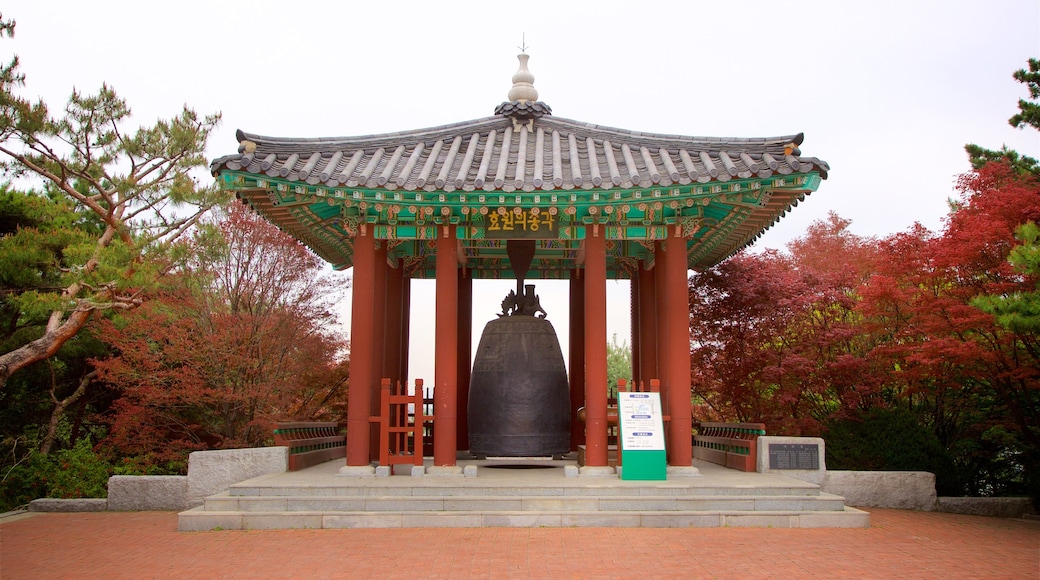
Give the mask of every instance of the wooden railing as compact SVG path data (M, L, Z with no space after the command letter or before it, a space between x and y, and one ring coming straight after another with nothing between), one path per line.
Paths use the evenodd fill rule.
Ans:
M757 472L757 437L765 434L765 425L761 423L723 423L701 422L696 424L697 433L694 437L694 457L703 460L747 472Z
M433 386L422 388L423 394L423 431L422 429L423 456L432 457L434 453L434 401ZM416 388L419 389L422 385L422 379L416 379Z
M289 448L288 463L288 471L294 471L336 459L346 457L345 430L337 422L284 422L275 424L274 437L276 446L285 446Z
M380 436L379 449L379 465L390 466L401 464L423 465L423 433L427 417L424 411L423 380L417 378L413 395L407 395L407 387L399 382L395 384L388 378L382 378L381 385L380 416L369 417L370 422L378 424Z

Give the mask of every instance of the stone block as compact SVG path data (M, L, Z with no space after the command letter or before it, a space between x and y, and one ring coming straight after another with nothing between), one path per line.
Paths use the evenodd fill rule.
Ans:
M433 477L463 477L463 467L456 465L454 466L432 466L426 469L426 475Z
M562 527L640 527L641 523L641 515L637 513L630 514L594 512L589 513L575 512L560 513Z
M500 512L505 511L521 511L523 508L523 500L519 498L499 498L501 497L489 498L477 496L475 497L461 497L457 499L447 499L443 500L443 509L446 511L472 511L483 512L496 511Z
M563 498L537 497L523 498L521 503L523 511L541 511L594 512L600 510L600 500L597 498L585 498L576 496Z
M108 510L113 511L146 511L150 510L167 511L180 511L187 508L188 478L184 476L111 476L108 485Z
M323 525L323 516L319 514L286 513L275 514L242 514L242 529L256 530L273 529L321 529Z
M345 497L341 498L327 497L297 497L287 499L287 511L343 512L356 511L363 511L365 508L365 499L358 497Z
M808 437L759 436L757 440L757 451L756 470L760 473L773 473L819 485L825 480L827 472L825 458L825 442L822 438ZM818 446L818 469L783 469L770 467L770 449L771 445L805 445Z
M376 468L370 465L358 466L351 466L347 465L340 468L337 473L337 477L343 477L362 478L375 477ZM389 475L388 470L386 475Z
M239 498L227 496L217 497L209 496L204 503L204 509L207 511L229 511L239 511Z
M802 511L806 509L805 504L806 503L803 499L799 498L771 497L760 497L754 499L754 511Z
M673 511L677 510L678 503L675 498L659 497L651 497L609 498L600 499L598 509L609 511Z
M340 515L327 515L323 516L323 528L328 529L353 529L376 528L398 528L402 527L402 515L395 513L360 513L362 514Z
M104 498L75 498L71 499L53 498L41 498L30 501L29 506L29 512L89 512L106 511L108 508L108 500Z
M239 501L239 511L246 512L283 512L287 511L288 498L280 497L251 497L249 498L241 498Z
M560 514L542 514L536 513L528 514L506 513L490 513L482 515L482 527L520 527L531 528L562 527L562 518Z
M721 526L723 516L716 514L693 514L678 512L673 513L665 513L643 514L641 517L641 527L658 528L712 528Z
M439 498L430 498L426 499L418 498L392 497L381 497L377 498L369 498L365 500L365 511L440 511L444 509L444 500Z
M199 451L189 454L187 507L200 506L204 497L226 490L233 484L264 475L286 472L288 463L288 447L276 447Z
M841 512L803 513L798 516L797 526L801 528L869 528L869 513L851 508L846 508Z
M714 497L692 498L680 498L676 500L678 510L683 511L755 511L755 498L751 497L737 497L715 496Z
M401 519L402 527L417 528L450 527L468 528L473 527L481 527L481 515L476 513L442 513L430 512L432 513L414 514L402 514Z
M935 476L927 472L897 471L829 471L822 487L825 492L844 497L846 505L861 507L872 507L906 509L932 511L936 508Z
M402 527L400 513L351 513L347 516L327 516L322 518L321 525L325 529L341 528L397 528Z
M607 466L583 466L579 468L579 473L580 477L617 477L617 473L615 467Z
M723 525L726 527L747 527L770 528L791 528L798 527L798 516L795 516L783 514L779 515L763 514L723 514Z
M242 516L238 514L217 512L206 512L199 508L194 508L189 511L181 513L178 518L178 531L182 532L224 530L242 530Z

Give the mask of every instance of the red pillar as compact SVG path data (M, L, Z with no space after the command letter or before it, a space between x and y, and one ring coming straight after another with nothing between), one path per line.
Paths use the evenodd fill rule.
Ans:
M400 260L394 260L393 266L387 269L386 288L386 311L384 351L382 376L390 378L394 382L401 381L403 385L407 378L401 375L401 345L403 333L403 321L404 313L402 296L403 274Z
M402 272L402 294L401 298L402 320L401 352L400 357L400 375L403 380L409 380L409 357L410 335L410 301L411 279L406 272Z
M436 247L436 316L434 414L434 466L454 466L456 462L457 383L458 285L457 268L458 264L456 236L454 226L443 226L438 228L438 235Z
M585 445L585 435L584 424L576 418L578 409L585 405L585 344L584 337L585 325L584 280L581 276L581 270L576 268L571 273L569 288L570 307L569 312L569 372L571 411L571 451L577 451L579 445Z
M631 376L625 378L630 382L629 391L637 390L641 375L640 368L642 355L640 339L641 326L640 321L640 289L638 271L633 272L630 282L630 323L631 367Z
M370 433L369 418L373 380L372 357L373 315L375 251L373 235L363 227L354 241L352 295L351 342L351 369L348 386L347 455L346 462L347 466L368 466L370 461Z
M665 243L666 286L664 296L668 314L667 318L664 348L668 350L667 365L663 370L663 383L667 385L671 421L669 429L669 464L675 466L692 466L691 407L690 381L691 377L691 357L690 346L687 250L686 239L679 237L671 237Z
M458 384L457 395L457 450L468 450L468 396L472 361L471 359L472 345L472 277L465 268L459 268L458 273L458 317L457 330L458 334L457 363Z
M385 241L375 240L376 246L374 258L374 290L371 305L373 316L372 345L372 369L373 377L370 400L371 416L380 415L381 398L380 387L381 379L385 378L384 371L385 341L386 334L387 282L387 250ZM372 458L377 458L379 454L379 425L375 423L370 423L370 452Z
M586 228L585 249L585 325L586 423L586 466L607 466L607 362L606 303L606 242L604 228L593 225Z
M666 327L669 316L665 295L667 269L665 264L664 241L656 241L655 246L655 267L653 271L655 288L655 303L654 307L656 315L656 343L658 347L656 353L656 364L657 374L656 378L661 379L662 410L665 416L670 414L670 402L667 395L667 383L664 378L668 355ZM671 451L670 442L666 442L669 453Z
M644 382L645 388L649 388L649 380L659 378L657 367L657 347L656 288L654 270L647 270L645 261L638 273L639 285L639 308L640 312L639 321L639 336L640 348L639 371L640 379Z

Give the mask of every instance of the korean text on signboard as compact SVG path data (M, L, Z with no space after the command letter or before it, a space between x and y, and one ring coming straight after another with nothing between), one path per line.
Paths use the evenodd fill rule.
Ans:
M522 238L545 239L556 238L558 233L557 216L549 211L538 208L499 208L489 211L485 217L486 231L487 238L512 239Z

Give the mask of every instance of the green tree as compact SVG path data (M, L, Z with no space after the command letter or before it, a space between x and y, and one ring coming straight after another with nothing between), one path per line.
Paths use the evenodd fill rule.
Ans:
M1019 113L1010 118L1009 122L1013 127L1020 128L1027 125L1040 130L1040 103L1020 99L1018 103ZM1027 85L1031 99L1036 100L1040 99L1040 59L1028 59L1028 69L1019 69L1012 75L1015 79Z
M1016 271L1037 281L1035 291L1030 292L1018 291L1010 294L990 295L981 295L974 299L972 304L984 311L995 316L998 324L1009 330L1022 334L1030 334L1034 337L1040 337L1040 227L1034 222L1029 222L1016 229L1016 238L1023 243L1013 248L1009 255L1008 260ZM1035 353L1039 359L1040 353Z
M626 340L619 344L616 333L614 334L607 346L608 397L616 399L617 395L618 379L624 379L629 382L632 380L631 348Z
M35 336L0 353L0 390L15 371L51 357L98 312L133 309L143 302L146 290L170 268L165 250L226 194L214 186L200 186L191 172L205 169L204 149L209 134L219 121L219 115L201 117L186 106L179 115L133 131L126 128L131 116L129 106L106 84L96 94L86 95L74 90L61 116L53 117L44 102L27 100L15 92L24 82L16 57L0 71L0 169L10 178L27 177L43 184L50 194L64 198L77 213L89 214L99 227L92 235L74 240L63 250L59 275L52 285L32 291L8 293L4 298L20 311L35 314L46 311L46 322ZM14 34L14 21L0 23L0 33Z
M1027 85L1030 97L1034 102L1023 99L1018 100L1019 112L1009 119L1009 124L1016 128L1031 127L1035 129L1040 129L1040 103L1036 102L1040 97L1040 59L1032 59L1028 60L1028 69L1020 69L1014 72L1012 76L1016 80ZM999 150L989 150L974 144L965 145L972 167L977 170L990 161L1006 160L1018 173L1040 173L1040 164L1037 160L1019 153L1004 146Z
M39 297L60 288L65 270L73 266L67 259L78 245L87 243L101 233L100 223L88 213L80 211L63 196L13 190L6 186L0 186L0 352L7 352L41 336L50 314ZM3 404L0 413L0 447L6 451L18 448L27 450L26 439L39 440L39 450L46 455L54 445L57 426L67 410L86 395L91 376L88 359L104 355L105 347L87 332L82 332L73 340L68 341L48 361L26 369L10 381L0 395ZM81 403L76 406L78 426L87 408ZM38 425L46 425L44 434L32 433ZM72 444L79 432L77 428L72 434Z

